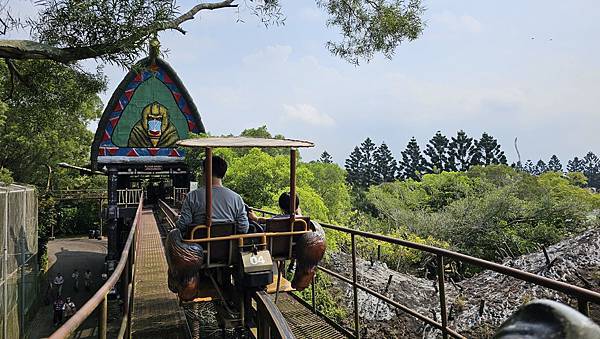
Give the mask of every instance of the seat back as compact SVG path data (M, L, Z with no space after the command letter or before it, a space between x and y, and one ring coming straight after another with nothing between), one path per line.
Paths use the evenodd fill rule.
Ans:
M205 268L227 266L232 264L234 257L234 252L233 252L237 245L237 240L222 240L218 241L213 241L202 243L206 254ZM235 235L237 228L237 224L233 223L213 223L210 228L210 238L214 238ZM191 236L195 239L200 239L207 238L208 228L198 228Z
M269 237L267 245L273 260L287 260L292 258L294 254L294 246L301 235L288 235L290 236ZM297 216L292 227L289 217L275 217L266 220L266 233L273 233L309 230L310 218L306 217Z

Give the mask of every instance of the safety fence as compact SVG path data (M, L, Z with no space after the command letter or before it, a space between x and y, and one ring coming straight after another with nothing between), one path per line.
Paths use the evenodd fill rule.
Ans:
M37 219L38 205L35 188L13 184L8 186L0 186L0 246L2 250L0 254L0 326L2 338L24 338L26 321L30 311L34 310L36 303L39 299L39 272L37 256L38 248L38 223Z
M354 325L353 332L339 325L335 326L340 330L344 331L349 337L360 338L361 328L358 299L358 291L360 290L410 315L439 330L444 338L451 336L455 338L466 338L454 330L448 327L448 321L447 302L445 292L446 280L444 276L445 272L445 259L469 264L480 268L489 270L530 283L548 288L557 292L563 293L577 300L579 311L589 317L589 303L600 304L600 293L510 267L452 251L412 242L379 234L371 233L330 224L322 223L320 224L324 229L340 232L350 238L350 242L352 262L352 276L348 277L324 267L318 266L319 271L336 278L352 286ZM356 240L357 236L377 241L405 247L433 254L436 258L437 289L439 298L440 316L441 320L437 321L426 316L358 282L357 265L357 255ZM322 317L327 317L316 310L315 286L313 282L312 287L312 298L310 308ZM275 215L275 213L259 209L253 209L265 215ZM330 323L335 324L335 320L329 319Z
M143 200L139 199L136 214L118 264L107 281L99 289L77 312L48 338L55 339L69 338L84 322L95 310L98 310L98 337L101 339L106 339L107 335L108 302L107 295L120 280L123 292L122 297L123 302L121 323L118 338L129 338L131 319L131 307L133 299L133 285L135 270L135 254L138 236L137 235L138 225L141 221L141 213L143 206Z
M126 207L124 208L132 207L136 207L144 197L143 189L121 189L117 190L118 196L117 204L121 207Z
M174 206L181 206L189 190L188 188L179 188L173 187L173 195L172 193L173 202Z

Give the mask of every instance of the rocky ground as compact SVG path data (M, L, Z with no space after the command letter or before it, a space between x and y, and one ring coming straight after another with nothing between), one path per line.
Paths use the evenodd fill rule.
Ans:
M475 276L457 283L446 282L446 293L449 315L449 326L469 338L483 338L490 337L502 322L522 305L534 299L543 298L558 300L576 308L576 301L563 294L490 271L485 271ZM503 263L505 265L600 292L600 229L596 228L570 239L565 240L547 249L550 265L542 251L523 256ZM360 283L430 318L440 319L439 298L435 281L420 278L391 270L383 263L357 259L358 271L358 279ZM367 337L410 337L435 338L440 336L440 332L368 294L359 291L358 298L359 310L363 334ZM351 279L351 257L344 253L334 253L325 265ZM349 285L332 277L336 291L343 295L351 315L353 306L352 289ZM591 304L591 318L600 323L600 307ZM352 315L346 325L353 328Z

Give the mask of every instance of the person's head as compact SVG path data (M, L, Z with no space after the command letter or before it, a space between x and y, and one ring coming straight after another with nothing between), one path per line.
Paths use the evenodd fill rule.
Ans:
M78 269L74 269L74 272L78 272Z
M280 195L279 200L279 207L287 214L291 214L290 208L290 204L291 196L289 192L285 192ZM299 198L298 194L296 194L295 205L295 210L297 210L299 206Z
M60 273L61 272L57 273L57 277L61 277L63 275Z
M226 173L227 169L227 162L222 158L218 156L212 156L212 176L219 179L223 179ZM206 167L207 161L208 160L204 159L203 164L203 170L205 174L206 172Z
M66 300L66 302L70 302L71 301L71 297L67 297Z

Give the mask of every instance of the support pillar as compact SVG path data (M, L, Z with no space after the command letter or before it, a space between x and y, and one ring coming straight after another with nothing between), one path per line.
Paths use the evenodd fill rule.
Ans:
M107 260L117 260L119 256L118 249L118 241L117 226L119 214L118 205L118 194L117 190L118 186L118 171L115 167L108 170L108 193L107 216L107 221L106 228L108 240L108 253Z

